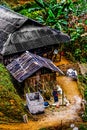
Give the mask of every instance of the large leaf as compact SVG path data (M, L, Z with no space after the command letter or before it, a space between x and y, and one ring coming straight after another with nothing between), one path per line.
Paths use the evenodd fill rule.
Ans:
M62 27L60 23L58 22L55 23L57 24L54 24L53 28L55 28L59 30L62 30Z
M35 0L35 1L39 6L43 8L44 6L45 8L44 1L42 0Z
M44 21L42 16L38 16L37 18L36 16L36 20L37 20L41 23L45 23L45 21Z
M49 9L48 12L48 17L53 18L55 18L55 16L51 9Z
M36 10L40 10L42 8L38 7L32 7L34 8L29 8L28 11L29 13Z

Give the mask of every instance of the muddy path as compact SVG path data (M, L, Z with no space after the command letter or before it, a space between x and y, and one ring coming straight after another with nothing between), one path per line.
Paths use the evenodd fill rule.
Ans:
M80 117L78 116L78 112L81 108L81 98L82 98L80 93L78 89L78 85L76 81L74 81L70 78L65 76L59 76L57 79L58 82L61 86L64 92L67 97L67 98L70 102L69 106L63 106L65 107L60 106L59 108L56 108L56 110L51 108L48 110L46 107L45 112L46 113L39 115L35 115L38 120L36 121L30 121L29 119L29 122L27 124L23 123L10 124L6 125L4 124L0 124L0 129L9 130L39 130L41 128L53 126L56 126L61 125L61 120L63 125L64 122L72 122L81 121Z

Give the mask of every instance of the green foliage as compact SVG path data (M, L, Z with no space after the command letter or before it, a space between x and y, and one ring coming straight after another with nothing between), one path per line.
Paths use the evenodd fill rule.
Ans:
M87 130L87 125L82 124L79 126L79 130Z
M63 1L57 2L57 0L43 1L45 0L35 0L36 4L35 2L33 5L25 7L21 10L18 12L29 17L30 18L34 19L45 25L47 25L53 28L60 30L69 34L71 38L71 43L67 44L64 48L65 52L69 51L68 52L73 56L75 60L77 60L81 62L87 62L87 44L86 46L87 40L87 36L82 37L81 35L84 34L85 31L83 26L78 26L79 22L81 25L83 22L83 20L81 18L77 18L80 17L87 12L87 2L84 0L78 0L75 2L74 2L71 0ZM84 19L84 23L86 26L87 24L87 19ZM66 55L68 54L67 52ZM68 47L68 51L67 49Z
M10 76L5 68L1 63L0 65L0 85L2 86L6 86L8 88L9 92L10 90L15 91L15 90L12 83L10 81Z
M77 16L82 14L87 13L87 4L86 0L77 0L75 4L75 8L74 11ZM78 5L78 6L77 7L77 5Z
M5 7L9 8L9 4L8 3L4 1L0 1L0 5L4 6Z
M87 122L87 112L85 112L82 116L83 121L86 122Z
M40 128L42 129L38 129L41 130L48 130L45 128Z
M19 11L20 13L27 16L39 21L40 22L41 22L47 25L52 27L53 28L60 29L58 30L63 30L64 27L65 29L66 31L66 29L65 25L66 27L68 23L67 22L68 16L68 12L71 11L72 4L72 0L71 2L70 0L66 2L62 2L58 3L57 2L56 0L52 0L49 2L45 2L42 0L35 0L37 4L37 5L34 6L33 4L33 6L29 8L25 8L21 11ZM32 12L33 10L33 14ZM37 12L37 16L36 14ZM62 15L62 19L61 17ZM67 20L64 20L65 19Z
M70 6L71 8L72 2L73 1L62 2L58 3L57 1L53 0L49 1L51 2L45 2L43 1L44 6L39 6L43 8L45 12L43 16L45 17L42 17L45 24L52 27L53 28L55 28L61 30L66 30L67 28L68 21L67 23L68 15L68 11L71 11ZM37 19L36 17L36 20L39 20L39 15Z
M22 121L22 116L24 113L24 107L22 101L18 95L11 81L10 76L8 72L5 67L1 64L0 65L0 112L2 113L0 117L0 122L3 121L8 121L8 117L9 118L11 122L13 120L16 121L14 120Z
M29 2L27 3L26 3L22 5L19 4L15 6L10 7L13 9L13 10L17 12L26 8L30 8L28 7L32 6L33 3Z
M84 76L80 75L79 74L78 78L82 85L83 87L84 85L84 98L86 101L87 102L87 75ZM82 116L83 121L85 121L86 123L87 119L87 104L85 106L85 111L83 115Z

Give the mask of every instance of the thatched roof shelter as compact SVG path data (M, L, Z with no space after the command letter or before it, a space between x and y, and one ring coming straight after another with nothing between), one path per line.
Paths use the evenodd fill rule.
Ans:
M19 57L9 64L8 63L7 68L14 77L14 78L20 82L24 81L24 80L36 72L40 69L43 68L47 68L53 71L58 72L62 74L64 74L59 68L54 65L52 61L46 58L41 57L35 54L33 54L27 51L28 52L24 53Z
M4 57L5 56L13 54L16 54L21 52L25 52L27 50L31 51L30 50L39 48L47 46L56 45L60 44L61 43L68 42L70 41L70 37L68 35L56 30L50 28L46 26L44 26L37 22L33 20L19 14L13 11L2 6L0 6L0 55L1 53Z

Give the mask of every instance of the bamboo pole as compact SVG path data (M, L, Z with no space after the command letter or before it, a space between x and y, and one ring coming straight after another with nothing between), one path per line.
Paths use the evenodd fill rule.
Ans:
M62 90L62 107L64 104L64 92Z

